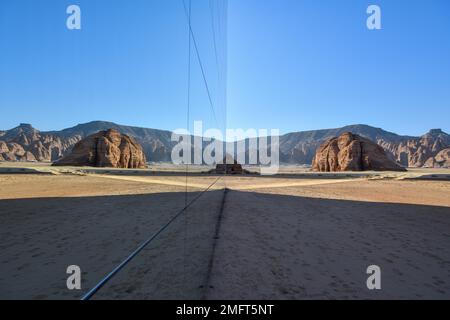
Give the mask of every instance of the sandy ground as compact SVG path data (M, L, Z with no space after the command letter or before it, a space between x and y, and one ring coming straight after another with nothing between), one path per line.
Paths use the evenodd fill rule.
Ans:
M421 186L420 182L411 184L406 189L396 181L362 183L356 181L352 183L308 187L259 191L230 191L227 198L219 241L215 257L211 283L213 287L208 294L208 299L415 299L450 299L450 212L448 196L448 184L441 190L442 184ZM366 268L371 265L378 265L382 272L382 291L369 291L366 286ZM407 202L406 195L411 191L411 198L420 193L418 189L427 195L412 201L430 203L434 201L436 205L421 205L401 204ZM363 186L362 201L353 200L358 197L354 192ZM388 199L380 203L381 193ZM318 188L321 194L310 197ZM394 184L382 192L388 183Z
M434 206L441 206L450 207L450 181L390 180L346 179L348 180L334 179L301 179L294 181L285 179L282 183L279 179L259 182L261 184L254 184L251 178L238 184L234 181L228 182L228 178L225 179L228 188L230 186L236 190L246 190L276 195L286 195L296 197L362 201L384 203L419 204Z
M377 299L381 298L450 299L450 182L438 181L303 178L288 177L223 177L178 220L99 292L97 299L332 299ZM77 299L190 201L217 180L217 176L188 176L178 175L151 176L125 173L118 175L106 174L84 175L31 175L0 174L0 299ZM82 291L69 291L66 287L66 267L73 264L79 265L83 272ZM382 291L369 291L366 287L366 268L374 263L382 268ZM225 186L230 190L227 195L217 240L215 233Z
M65 176L16 175L12 176L1 176L0 203L0 299L77 299L125 258L131 252L185 206L185 187L109 179L92 176ZM147 273L151 267L152 285L162 280L161 273L165 274L167 281L173 277L168 273L169 267L184 266L176 261L195 249L195 261L206 267L210 255L211 241L202 242L198 240L214 231L215 215L220 204L222 191L206 193L196 205L188 210L188 215L195 209L195 214L192 219L180 219L156 242L147 248L143 256L154 260L145 266ZM132 291L127 286L124 291L104 289L101 296L107 298L185 298L186 296L200 298L202 293L200 288L205 272L191 264L186 264L186 271L199 277L190 276L190 281L200 281L190 289L175 291L171 285L155 293L152 286L145 285L145 295ZM83 291L69 291L66 286L66 268L70 265L79 265L83 272ZM188 188L188 202L204 189ZM175 283L181 284L184 273L174 269L179 277L175 279ZM135 275L127 285L138 288L138 280ZM192 244L199 243L192 249L186 243ZM209 217L212 223L205 223ZM183 241L190 235L190 241ZM202 217L202 211L208 215Z

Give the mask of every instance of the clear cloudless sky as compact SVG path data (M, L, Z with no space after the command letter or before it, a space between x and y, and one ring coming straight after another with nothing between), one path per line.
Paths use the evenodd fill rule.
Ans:
M401 134L420 135L432 128L441 128L450 133L450 1L443 0L229 0L227 16L223 0L192 0L192 26L214 110L212 110L195 49L191 50L191 90L190 121L203 120L206 127L219 127L226 121L228 128L277 128L284 132L328 128L360 123L368 124ZM25 121L42 130L55 130L94 120L105 120L123 124L172 130L186 126L189 48L187 22L182 0L39 0L1 0L0 5L0 129L9 129ZM66 28L66 7L77 3L82 9L82 30L70 31ZM366 9L371 4L380 5L382 12L382 30L371 31L366 28ZM226 106L222 86L225 66L228 74Z

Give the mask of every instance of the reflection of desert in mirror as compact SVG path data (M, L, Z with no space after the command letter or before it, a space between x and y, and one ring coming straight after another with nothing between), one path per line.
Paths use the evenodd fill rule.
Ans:
M370 7L366 1L259 0L225 0L113 1L104 12L104 0L58 1L3 0L0 4L0 231L0 300L309 300L450 299L450 78L449 3L440 0L422 1L405 16L402 8L408 1L376 1ZM420 28L411 28L411 21L421 21Z

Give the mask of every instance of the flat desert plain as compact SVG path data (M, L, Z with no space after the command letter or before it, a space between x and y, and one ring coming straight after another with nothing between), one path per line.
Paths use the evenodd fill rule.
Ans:
M95 295L94 299L450 299L450 182L445 180L426 180L387 176L305 176L289 171L289 175L269 176L219 176L196 173L189 174L148 171L105 171L89 173L60 169L61 172L21 174L7 172L0 175L0 299L78 299L189 203L196 199L192 205ZM82 290L68 290L66 268L75 264L82 269ZM381 268L381 290L368 290L366 268L375 264Z

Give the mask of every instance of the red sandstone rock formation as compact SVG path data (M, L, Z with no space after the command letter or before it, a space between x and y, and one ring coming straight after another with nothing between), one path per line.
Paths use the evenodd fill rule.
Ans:
M339 137L330 139L319 147L313 160L313 170L321 172L352 171L406 171L400 166L388 157L384 149L375 143L365 138L348 132L343 134Z
M131 138L126 135L122 135L119 131L112 129L105 131L101 131L95 134L91 135L77 143L70 154L53 164L57 166L87 166L100 167L123 168L146 168L146 159L142 147Z

